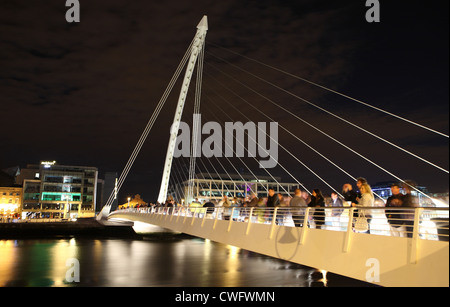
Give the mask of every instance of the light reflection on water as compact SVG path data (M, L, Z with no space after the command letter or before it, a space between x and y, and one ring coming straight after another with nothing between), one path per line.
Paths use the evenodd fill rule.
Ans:
M365 284L359 282L324 272L254 253L232 246L183 235L168 237L148 237L142 240L124 239L52 239L30 240L0 240L0 286L114 286L205 287L228 287L329 286L333 283L337 286L349 285L360 286ZM65 265L68 258L78 259L80 266L80 283L67 282L66 273L71 267Z

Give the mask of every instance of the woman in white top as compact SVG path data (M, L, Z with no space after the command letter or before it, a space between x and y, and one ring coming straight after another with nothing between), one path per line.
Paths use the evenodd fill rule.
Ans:
M365 183L360 186L361 197L357 206L360 207L374 207L374 196L372 191L370 187L367 183ZM369 223L369 228L368 233L370 233L371 212L371 210L361 210L364 214L367 219L368 225Z
M362 196L361 197L359 200L359 202L358 206L361 207L374 207L374 196L372 191L369 185L367 184L362 184L360 190Z

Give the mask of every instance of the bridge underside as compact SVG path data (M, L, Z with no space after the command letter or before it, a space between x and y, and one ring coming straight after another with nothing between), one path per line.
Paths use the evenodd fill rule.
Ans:
M204 217L200 218L195 217L149 213L123 212L117 211L109 214L108 219L116 218L142 222L162 227L173 231L187 234L238 247L266 255L365 281L384 286L449 286L449 255L448 242L365 234L317 229L312 229L305 227L291 227L272 224L261 224L208 218Z

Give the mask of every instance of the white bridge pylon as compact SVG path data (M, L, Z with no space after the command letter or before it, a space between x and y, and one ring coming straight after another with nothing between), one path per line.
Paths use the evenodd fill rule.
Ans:
M175 146L184 106L190 83L196 62L199 55L203 50L205 42L206 33L208 29L207 16L205 15L197 26L197 31L195 35L190 57L179 96L174 118L170 133L170 137L165 161L159 195L157 199L158 203L163 203L166 201L172 163Z

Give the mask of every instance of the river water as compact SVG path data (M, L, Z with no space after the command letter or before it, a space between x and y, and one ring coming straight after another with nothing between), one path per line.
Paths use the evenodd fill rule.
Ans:
M49 286L64 287L82 286L119 287L280 287L368 286L369 284L334 274L272 258L231 246L185 235L172 235L168 236L148 236L137 239L52 238L42 239L0 240L0 286L36 286L45 287Z

